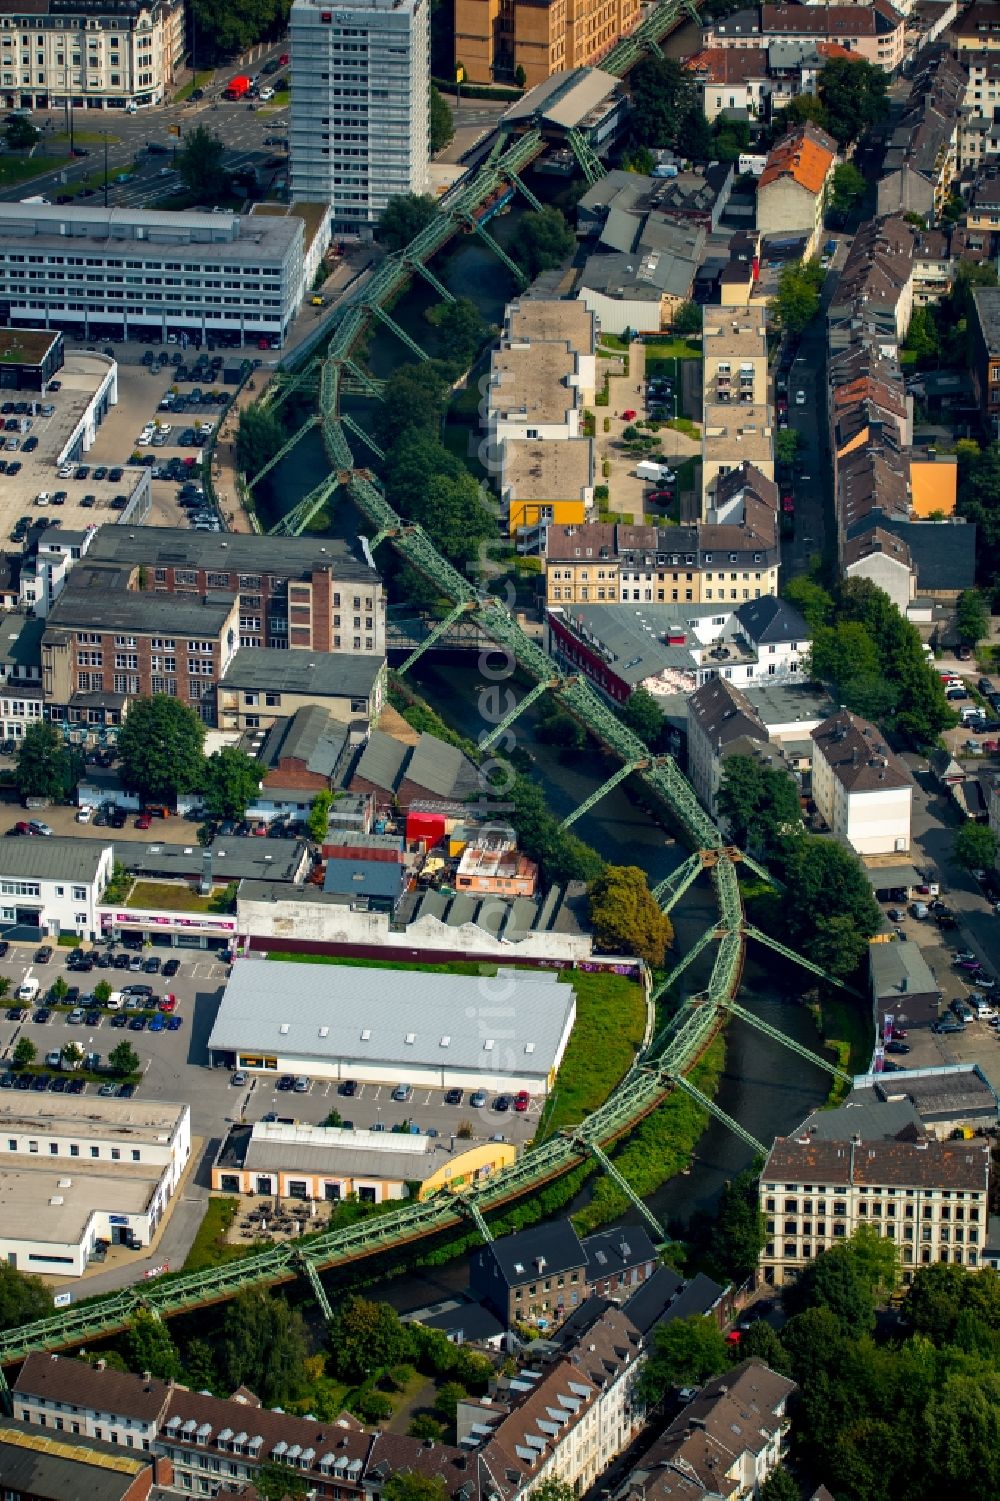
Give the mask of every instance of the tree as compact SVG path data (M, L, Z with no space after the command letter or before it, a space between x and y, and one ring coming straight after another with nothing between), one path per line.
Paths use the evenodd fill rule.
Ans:
M847 1245L836 1245L815 1258L804 1267L795 1283L785 1286L783 1297L786 1308L792 1313L803 1312L808 1309L826 1308L834 1315L842 1331L855 1336L871 1331L875 1325L875 1296L866 1279L862 1266Z
M876 1224L861 1224L853 1232L847 1244L847 1250L858 1272L876 1299L880 1299L895 1288L899 1274L898 1252L894 1241L880 1234Z
M474 361L487 335L487 328L476 305L471 299L463 297L450 302L435 303L425 311L425 319L436 331L434 353L442 364L457 376L467 370Z
M703 325L703 311L701 305L692 301L685 301L674 312L672 322L673 331L680 335L692 335L701 333Z
M824 273L817 260L813 259L807 262L790 262L782 270L779 276L777 292L771 303L771 310L776 322L782 330L794 336L801 334L820 309L820 290L824 277Z
M435 216L437 211L434 199L427 195L408 193L390 197L379 221L377 239L391 251L401 250L425 228Z
M758 1190L758 1176L748 1169L723 1185L712 1245L713 1259L728 1280L740 1284L756 1269L759 1257L767 1241L766 1221L759 1209Z
M259 765L254 759L235 747L226 745L205 760L202 773L201 790L206 813L210 818L242 820L261 788L261 773Z
M0 1331L15 1328L52 1315L52 1292L39 1278L24 1274L5 1262L0 1260Z
M788 1471L783 1466L779 1466L771 1472L760 1488L759 1495L760 1501L800 1501L800 1487Z
M100 980L94 987L93 993L94 999L98 1004L102 1006L106 1004L112 993L112 987L107 980Z
M16 786L22 797L45 798L59 802L67 799L83 772L83 757L65 743L59 730L50 721L39 721L29 726L19 744L15 774Z
M715 1320L709 1316L696 1315L656 1326L654 1331L653 1348L636 1384L637 1396L649 1406L660 1400L669 1387L676 1385L699 1384L724 1370L728 1363L728 1345Z
M312 1489L308 1476L286 1464L271 1460L260 1466L254 1473L254 1487L263 1501L304 1501Z
M209 60L221 61L228 60L266 38L279 36L287 25L289 0L191 0L192 24L197 26L198 63L202 65Z
M536 782L519 774L505 794L510 807L507 816L517 832L519 845L526 854L540 865L545 884L564 884L569 880L594 881L604 866L598 854L575 835L562 829L559 822L546 806L544 795Z
M758 1358L772 1369L788 1375L789 1367L789 1360L780 1337L770 1324L763 1319L756 1319L742 1335L738 1348L739 1359Z
M802 826L798 785L788 773L765 765L755 756L732 755L726 759L718 799L718 809L735 843L766 854L779 840L801 832Z
M178 792L195 790L200 786L204 767L203 747L205 726L193 710L178 700L161 694L134 700L118 738L122 780L126 786L139 792L144 800L159 802L171 801Z
M775 871L786 887L780 898L773 893L751 901L760 925L840 979L853 974L867 953L868 942L880 928L882 917L866 875L853 852L830 840L806 835L783 842Z
M829 131L842 146L855 140L865 131L885 118L889 108L887 94L888 76L882 68L860 59L837 58L830 61L820 72L817 83L818 95L826 112Z
M50 987L50 994L53 1000L57 1001L63 1001L68 993L69 989L69 985L64 976L58 975Z
M235 452L237 467L252 479L274 458L286 441L287 435L278 414L272 409L251 405L240 409L237 431Z
M662 710L654 695L642 687L634 690L619 711L620 719L653 750L658 749L665 732L666 726Z
M457 1414L457 1406L468 1395L463 1385L456 1381L449 1381L442 1384L437 1392L434 1404L435 1410L449 1423L455 1423Z
M913 310L903 347L908 351L916 355L918 364L938 359L941 352L941 340L933 310L929 307L918 307Z
M13 1052L13 1061L15 1068L21 1069L26 1068L33 1063L37 1055L37 1049L34 1043L27 1036L23 1036L18 1039Z
M445 1430L444 1425L426 1413L418 1413L411 1420L407 1430L408 1436L426 1442L439 1442L444 1438Z
M537 211L530 211L522 216L515 254L532 279L543 271L560 266L573 252L576 242L574 232L560 209L550 206Z
M542 743L554 745L566 750L577 751L583 749L587 741L586 731L575 717L553 705L553 710L538 722L535 732L535 738Z
M108 1058L108 1062L112 1072L119 1076L124 1076L136 1073L140 1065L140 1060L132 1045L124 1039L111 1050Z
M772 142L778 140L785 134L807 123L815 124L825 131L828 127L827 111L821 100L813 94L803 93L792 98L786 107L775 115L772 126L771 137Z
M69 1041L62 1046L61 1053L62 1060L71 1068L78 1067L82 1062L85 1055L83 1047L77 1041Z
M962 591L956 605L956 625L960 636L966 644L975 647L978 642L989 635L990 623L985 598L979 590L974 589Z
M194 1336L188 1342L185 1349L183 1364L186 1384L193 1390L202 1391L215 1391L217 1381L213 1348L208 1341Z
M449 1491L441 1475L425 1475L416 1470L400 1469L391 1474L382 1488L381 1493L383 1501L448 1501Z
M30 121L22 117L14 117L8 123L4 132L5 143L10 150L26 150L36 144L40 137L40 133Z
M455 134L454 120L451 108L437 87L432 83L430 87L430 154L435 155L449 145Z
M959 827L954 836L952 847L952 858L955 863L968 870L991 870L996 862L998 850L998 837L990 826L968 820Z
M576 1501L577 1493L572 1485L554 1476L549 1476L531 1491L532 1501Z
M783 597L801 613L806 622L810 637L814 637L817 631L829 622L835 608L833 597L819 582L807 575L800 575L786 582L782 589Z
M199 202L211 203L226 195L230 186L229 174L222 163L226 147L222 139L203 126L196 126L187 136L185 142L176 159L176 169L189 191Z
M179 1380L181 1373L181 1361L178 1349L165 1323L148 1311L140 1309L133 1317L122 1341L122 1350L130 1370L138 1373L147 1372L162 1380Z
M628 172L640 175L652 176L655 166L655 159L647 147L639 145L633 145L623 154L620 165L622 169Z
M265 1405L270 1406L296 1398L304 1385L304 1362L308 1354L305 1325L300 1311L291 1309L283 1297L261 1291L246 1291L227 1304L223 1321L219 1357L220 1370L229 1390L244 1383L258 1394Z
M330 811L333 803L333 795L330 791L320 790L312 800L307 821L307 826L310 836L316 844L322 844L326 837L328 827Z
M9 994L11 987L11 981L9 977L5 976L0 976L0 999L1 999Z
M330 1331L330 1345L339 1375L349 1379L359 1379L381 1368L398 1363L409 1352L407 1333L393 1308L388 1304L376 1302L354 1295L346 1299L339 1308Z
M662 966L666 950L673 940L673 930L669 918L662 912L650 893L645 872L634 866L609 866L605 867L590 889L590 918L598 945L608 951L638 955L655 968Z
M863 199L866 189L866 179L852 162L846 161L836 167L833 174L830 207L838 222L844 224L852 209Z
M376 436L380 446L390 454L404 435L418 436L425 443L436 437L444 416L449 393L449 383L439 368L433 363L414 364L406 363L396 366L388 378L383 399L376 416ZM387 473L391 484L396 464L391 460Z
M778 462L785 465L792 465L797 457L800 445L800 433L795 429L789 427L778 430L774 443L775 457Z
M677 146L693 114L701 112L700 92L691 73L674 59L642 57L629 73L629 87L632 98L631 128L633 144L654 148L672 148Z

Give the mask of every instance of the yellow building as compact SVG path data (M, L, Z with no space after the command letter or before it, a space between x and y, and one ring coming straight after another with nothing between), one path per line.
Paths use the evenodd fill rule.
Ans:
M636 26L641 14L639 0L502 0L455 0L455 64L462 67L466 79L475 85L514 81L518 67L524 70L526 88L531 88L558 71L596 64L613 45Z
M957 502L957 459L955 455L928 455L918 450L912 450L910 457L910 504L916 516L924 520L937 512L947 516L954 514Z
M252 1125L234 1125L223 1142L212 1168L212 1190L233 1194L264 1195L315 1202L338 1202L353 1196L362 1202L378 1203L415 1196L422 1200L443 1189L460 1192L493 1175L516 1161L516 1148L508 1142L491 1141L451 1151L446 1140L418 1134L318 1126L304 1123L259 1122Z
M562 441L508 440L504 441L502 463L503 491L502 498L508 509L508 528L511 536L541 525L579 525L587 520L594 500L594 455L592 439L579 437Z

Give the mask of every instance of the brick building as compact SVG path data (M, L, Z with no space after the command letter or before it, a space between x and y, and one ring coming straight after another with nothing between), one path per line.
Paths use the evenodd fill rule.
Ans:
M594 64L639 22L641 11L639 0L512 0L455 0L455 59L471 83L513 82L517 68L523 68L527 87L534 87L556 72Z

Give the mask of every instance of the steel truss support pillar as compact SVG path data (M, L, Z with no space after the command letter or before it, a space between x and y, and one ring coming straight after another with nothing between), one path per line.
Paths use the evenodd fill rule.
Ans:
M510 172L510 180L515 189L522 194L532 209L537 212L542 210L542 205L540 201L530 188L522 181L518 173Z
M743 931L747 937L752 938L832 985L860 998L859 993L840 980L834 977L813 962L782 944L768 934L749 924L744 924Z
M339 483L339 476L332 473L271 528L269 535L284 536L299 536L313 518L325 505L335 492Z
M384 461L386 456L384 452L371 436L347 413L341 413L340 420L343 427L364 442L377 458Z
M663 1228L643 1200L639 1197L623 1175L603 1150L598 1143L584 1138L575 1138L576 1143L590 1153L632 1204L653 1232L657 1243L661 1245L668 1243L668 1238Z
M739 1017L762 1033L813 1064L824 1069L839 1079L849 1084L853 1084L853 1077L837 1065L794 1040L778 1029L764 1022L751 1011L732 1000L721 1000L720 1004L733 1015Z
M451 1201L467 1215L473 1221L485 1243L489 1244L493 1242L494 1237L478 1205L472 1196L461 1194L451 1196Z
M599 802L612 790L628 777L632 772L641 768L646 763L640 762L626 762L594 792L562 821L561 828L567 829Z
M701 852L697 852L688 858L685 862L662 881L653 889L652 894L664 912L668 914L701 873L704 863Z
M294 376L279 376L272 380L261 396L259 404L262 408L276 409L285 401L288 396L305 387L313 385L318 379L320 360L316 358L309 361L303 369Z
M761 864L743 850L735 852L733 858L737 859L746 866L748 870L777 890L783 889L780 882Z
M0 1366L0 1411L7 1415L11 1415L12 1407L10 1389L4 1372L2 1366Z
M568 130L567 140L580 166L589 185L593 185L606 174L606 170L589 143L576 128Z
M750 1133L693 1085L688 1079L679 1073L672 1076L677 1087L685 1092L713 1117L721 1122L729 1130L759 1154L766 1155L766 1148Z
M427 636L406 659L397 671L401 675L406 673L429 647L433 645L469 608L467 601L462 601L457 605L441 620L434 626Z
M384 392L385 382L372 377L366 370L352 359L348 359L343 362L343 370L354 378L365 393L371 396L380 398Z
M485 739L480 740L480 746L484 749L491 749L509 728L525 710L547 691L556 686L554 682L546 681L539 681L531 689L518 703L515 707L490 733Z
M444 301L448 303L453 303L457 300L454 295L436 276L425 262L418 257L406 258L406 264L415 272L422 276Z
M372 302L371 307L371 313L387 328L419 359L424 362L429 361L429 356L415 340L406 332L386 310L377 303Z
M329 1324L334 1319L334 1310L316 1268L310 1259L304 1253L299 1259L298 1263L310 1284L318 1305L325 1321Z
M389 537L395 535L394 529L383 528L375 534L375 536L370 540L369 546L373 552L376 548Z
M506 252L484 226L473 218L470 222L471 226L491 251L505 266L511 273L520 286L525 287L528 283L528 278L522 269Z
M314 414L286 441L278 451L253 478L247 481L248 488L252 489L291 451L306 434L313 430L320 420L319 416Z
M656 989L652 992L651 1000L655 1002L663 994L671 988L695 959L719 936L718 929L713 926L706 930L679 961Z

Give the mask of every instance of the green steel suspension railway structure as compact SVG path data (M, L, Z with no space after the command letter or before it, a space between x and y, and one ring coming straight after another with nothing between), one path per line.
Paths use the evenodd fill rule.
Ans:
M522 711L548 690L622 761L619 769L564 821L570 825L626 777L635 775L678 824L694 853L653 891L663 910L669 913L704 870L710 875L717 901L717 919L662 982L653 999L673 986L692 962L714 943L716 951L706 989L688 998L635 1062L608 1100L579 1125L527 1150L516 1164L463 1194L443 1192L424 1202L407 1204L346 1228L322 1231L298 1244L270 1247L216 1268L154 1280L59 1311L48 1318L0 1334L0 1400L8 1395L2 1367L17 1364L30 1352L70 1347L120 1332L140 1307L166 1318L228 1299L245 1289L264 1288L305 1276L325 1317L334 1312L319 1274L453 1229L470 1220L485 1238L492 1238L486 1215L534 1192L591 1158L613 1178L662 1243L662 1228L607 1155L607 1150L661 1104L674 1088L682 1089L757 1151L763 1146L684 1077L729 1015L737 1015L788 1048L850 1083L850 1075L756 1018L737 1002L747 938L752 938L836 985L823 971L745 922L737 871L738 861L768 881L768 872L726 842L671 757L655 757L584 680L560 675L552 659L520 629L503 604L474 587L438 553L421 529L396 516L370 472L356 465L344 429L375 445L338 409L341 392L380 396L382 387L350 355L369 318L379 318L421 357L426 357L383 308L414 272L423 275L445 299L451 296L425 263L462 226L474 228L519 277L519 271L475 218L475 210L507 182L523 188L516 175L545 147L535 130L507 146L500 140L472 183L443 199L443 210L402 253L389 257L358 293L337 308L327 357L272 383L265 399L278 402L305 382L318 383L318 412L283 448L283 455L306 430L319 425L331 467L330 476L279 523L276 532L299 533L339 487L345 487L374 530L372 549L389 538L407 561L429 578L452 607L403 664L403 672L460 617L467 617L536 683L481 743L487 749L497 745ZM687 0L667 0L604 60L607 70L622 72L675 23ZM604 169L579 137L572 145L588 178Z

